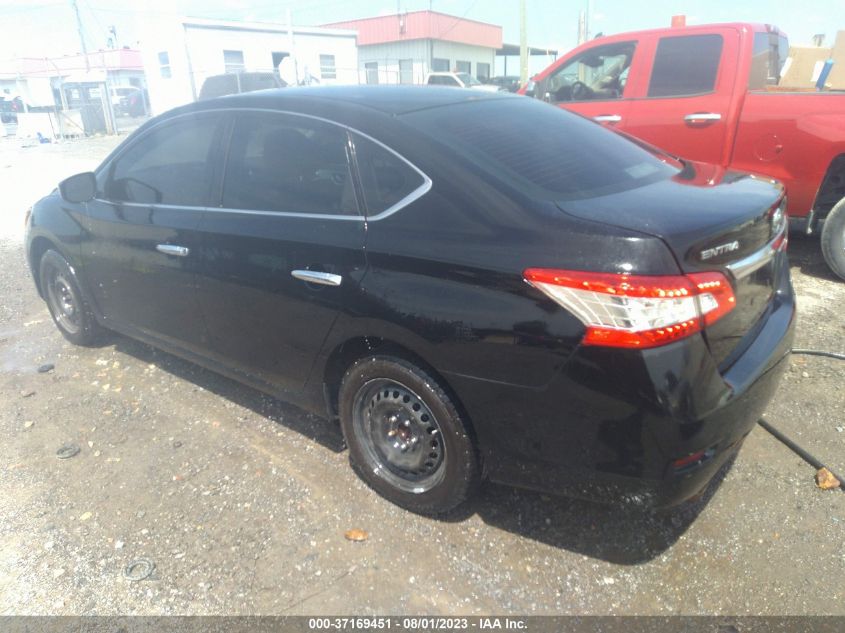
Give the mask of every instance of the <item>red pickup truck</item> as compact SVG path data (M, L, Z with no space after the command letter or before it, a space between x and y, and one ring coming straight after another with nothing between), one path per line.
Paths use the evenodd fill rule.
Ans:
M579 46L533 78L520 92L587 116L657 146L674 155L778 179L786 185L791 228L810 234L821 228L821 243L826 262L845 280L845 92L789 91L778 83L790 49L785 35L772 26L736 23L648 30L598 38Z

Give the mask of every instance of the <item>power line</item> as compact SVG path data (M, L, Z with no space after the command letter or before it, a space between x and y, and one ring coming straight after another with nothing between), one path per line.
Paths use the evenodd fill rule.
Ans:
M90 70L88 58L88 53L85 41L82 23L79 12L77 0L71 0L71 4L74 10L80 42L85 60L86 72Z
M89 0L83 0L88 9L88 11L93 17L96 23L105 37L105 40L108 41L109 37L109 32L100 21L98 15L92 10ZM114 41L115 47L117 47L117 43L118 42Z
M469 6L460 17L458 17L450 27L444 31L438 34L438 38L442 38L450 32L467 16L477 3L477 0L473 0Z

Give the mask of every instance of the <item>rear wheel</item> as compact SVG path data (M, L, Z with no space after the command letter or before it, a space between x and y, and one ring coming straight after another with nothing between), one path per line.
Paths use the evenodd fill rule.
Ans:
M480 480L480 466L476 450L466 425L451 399L438 383L421 369L401 359L383 356L360 359L347 372L342 383L339 401L341 425L350 451L350 460L361 478L380 494L394 503L412 511L425 514L439 514L453 509L473 494Z
M87 346L96 343L103 331L97 322L89 306L84 299L69 263L56 250L47 250L41 258L39 269L41 290L54 322L64 337L74 344Z
M845 197L832 208L823 225L821 236L821 246L824 259L829 266L840 278L845 279Z

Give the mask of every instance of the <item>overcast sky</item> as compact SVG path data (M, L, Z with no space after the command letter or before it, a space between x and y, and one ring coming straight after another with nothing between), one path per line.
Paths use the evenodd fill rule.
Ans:
M138 23L143 18L172 19L180 15L225 19L285 22L287 9L291 10L296 25L315 25L354 18L396 13L398 6L404 12L432 8L441 12L502 25L506 42L519 43L519 0L513 0L184 0L78 0L85 40L90 50L105 48L109 37L109 26L116 26L119 45L138 46ZM809 43L815 33L826 33L826 45L832 45L837 29L845 29L845 0L652 0L645 2L618 0L592 0L592 33L612 34L637 29L668 26L673 14L687 14L689 23L748 21L775 24L788 33L793 44ZM70 0L0 0L0 58L19 56L48 56L76 53L80 47ZM588 7L588 0L527 0L529 44L540 47L557 47L563 52L575 46L579 11Z

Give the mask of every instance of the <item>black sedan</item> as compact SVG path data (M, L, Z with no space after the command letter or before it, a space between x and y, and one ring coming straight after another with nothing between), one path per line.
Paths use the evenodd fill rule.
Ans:
M122 143L95 172L73 176L33 207L27 221L27 255L38 288L63 336L80 345L95 344L105 328L139 339L340 422L358 475L387 499L417 512L442 513L466 500L484 478L568 495L651 506L671 506L699 493L752 429L779 383L793 335L795 307L787 262L783 191L778 183L675 159L560 109L516 96L420 87L329 87L279 90L232 96L182 107L149 121Z

